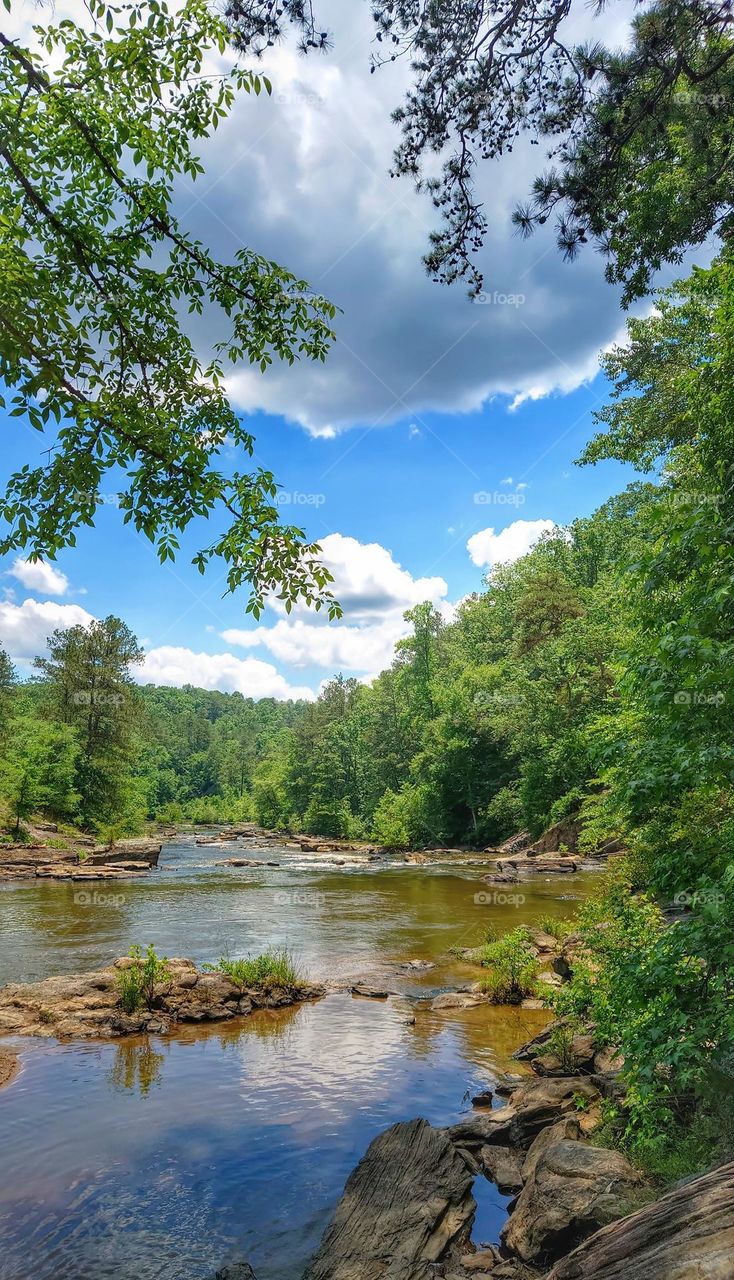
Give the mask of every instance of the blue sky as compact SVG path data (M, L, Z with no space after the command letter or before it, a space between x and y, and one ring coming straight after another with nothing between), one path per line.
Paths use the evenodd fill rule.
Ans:
M257 461L274 471L282 486L284 517L302 523L308 534L330 547L339 538L348 565L359 560L357 544L363 544L366 569L355 568L354 579L336 574L347 611L344 622L332 628L313 615L286 621L269 608L259 627L245 616L243 596L223 596L222 574L214 564L203 578L189 563L192 552L207 539L209 530L200 522L187 533L177 564L160 566L149 543L121 520L114 503L100 505L96 529L80 531L77 547L61 554L53 567L62 578L25 568L14 570L15 555L0 561L0 638L23 667L40 644L43 619L31 608L27 626L13 625L28 601L45 604L49 628L82 619L77 610L99 617L114 613L124 618L153 654L172 649L235 658L235 668L204 669L192 659L180 674L169 661L150 665L150 677L169 683L192 682L286 696L312 689L341 666L348 674L370 675L387 661L400 613L425 594L442 606L480 587L488 563L474 563L466 544L472 536L492 528L496 536L514 524L523 547L539 520L563 524L588 513L627 482L626 470L614 464L579 469L573 461L593 431L591 412L606 394L601 374L591 385L509 409L506 397L473 414L413 414L386 427L358 428L332 438L313 437L297 425L271 415L252 415ZM3 474L27 460L47 443L15 420L0 427L9 446L3 454ZM282 636L276 653L268 643L246 648L231 638L238 631L305 628L309 634L293 658ZM364 640L332 655L323 635L346 627L364 632ZM350 608L350 590L357 591L366 571L376 596L367 609L362 597ZM416 590L416 580L427 580L430 590Z
M273 82L273 96L239 100L230 118L201 151L206 174L194 185L181 182L175 206L182 223L225 261L245 243L284 265L340 306L336 345L325 365L274 366L265 377L249 368L231 370L229 391L256 436L256 462L274 471L287 498L282 513L321 542L346 613L339 625L300 612L288 619L271 608L258 627L244 615L244 598L222 598L222 575L213 567L203 580L188 561L213 534L199 523L187 533L177 565L160 567L151 547L118 517L111 477L94 531L81 530L76 548L60 555L56 569L16 565L14 556L0 563L0 640L25 672L53 628L115 612L132 627L149 652L141 677L172 684L185 682L278 697L311 695L335 670L367 678L389 662L406 607L428 597L449 617L452 603L479 586L491 563L522 554L544 528L588 514L631 477L618 465L579 469L573 463L594 430L591 414L609 393L599 369L599 351L623 337L625 320L616 291L605 282L602 261L589 250L573 265L561 261L550 226L527 242L512 234L510 211L526 195L539 164L537 150L523 145L479 178L491 232L481 258L486 288L478 303L428 280L421 264L435 213L407 184L387 177L396 132L389 116L405 90L408 68L400 65L369 75L370 7L322 0L325 23L334 34L334 50L325 58L299 58L289 45L272 51L263 67ZM3 443L0 480L50 444L17 420L0 420ZM573 21L594 27L593 35L622 40L631 5L623 3L595 17L581 5ZM220 321L209 313L192 321L191 335L204 356ZM79 18L84 11L78 0L68 0L61 8ZM21 26L37 20L37 9L28 1Z

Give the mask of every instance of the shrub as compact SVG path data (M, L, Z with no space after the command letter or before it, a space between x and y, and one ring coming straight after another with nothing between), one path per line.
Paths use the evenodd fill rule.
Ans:
M564 1074L570 1075L574 1072L575 1062L573 1048L574 1028L570 1023L559 1022L554 1025L548 1040L538 1051L538 1057L552 1057L558 1060Z
M143 1004L149 1009L153 1009L158 987L170 980L170 972L167 957L158 957L154 945L149 944L144 955L140 946L131 946L129 955L132 962L128 967L119 971L117 978L119 997L123 1010L127 1013L134 1013Z
M526 997L534 994L537 986L538 963L531 945L527 928L519 927L493 942L486 943L475 952L476 959L489 973L481 980L480 989L496 1003L516 1004Z
M303 985L303 980L288 951L284 950L269 950L259 956L233 960L224 956L214 965L204 965L204 969L210 972L223 972L242 990L251 989L266 991L276 988L297 988Z
M574 929L574 924L570 921L556 918L548 915L540 916L538 923L538 928L550 936L559 941L563 941Z

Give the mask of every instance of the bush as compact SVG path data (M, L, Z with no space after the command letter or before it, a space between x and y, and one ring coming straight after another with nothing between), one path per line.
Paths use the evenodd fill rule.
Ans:
M167 958L158 956L153 944L149 944L144 955L140 946L131 946L129 955L132 962L128 967L119 971L117 978L118 990L122 1009L129 1014L134 1013L143 1005L149 1009L153 1009L158 987L169 981L171 976Z
M480 989L496 1003L518 1004L523 999L536 993L537 986L538 962L530 942L528 931L525 927L519 927L493 942L488 942L474 952L474 957L489 973L480 981Z
M497 844L514 834L523 825L523 812L521 800L517 788L506 786L497 791L480 816L479 825L479 833L483 844Z
M538 928L550 936L559 941L563 941L570 933L574 931L575 926L573 922L567 920L559 919L549 915L539 917Z
M730 1110L734 1085L734 1014L728 940L734 933L731 902L726 894L701 889L689 915L669 924L659 905L645 894L634 893L622 866L600 897L582 907L580 919L588 959L576 966L573 979L554 999L555 1011L593 1019L600 1042L619 1047L625 1059L624 1076L627 1087L625 1139L634 1158L650 1168L681 1167L672 1156L671 1140L693 1153L709 1132L720 1156L730 1158L734 1143L731 1127L714 1118Z
M233 960L224 956L214 965L205 965L204 969L210 972L223 972L243 991L249 989L267 991L277 988L293 989L303 986L303 980L293 961L290 953L286 950L269 950L259 956Z
M558 1060L564 1074L570 1075L574 1072L575 1062L573 1050L574 1027L569 1023L559 1022L554 1025L548 1040L545 1045L538 1049L538 1057L552 1057Z

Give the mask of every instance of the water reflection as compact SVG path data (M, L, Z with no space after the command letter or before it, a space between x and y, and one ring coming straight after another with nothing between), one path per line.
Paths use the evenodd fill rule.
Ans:
M115 1059L108 1077L111 1088L119 1091L136 1092L142 1097L147 1096L153 1086L160 1084L161 1072L166 1055L155 1050L148 1036L141 1041L133 1040L122 1041L116 1045Z
M323 977L378 971L402 994L382 1003L335 993L314 1004L257 1014L245 1021L184 1027L170 1039L140 1038L122 1043L60 1045L50 1040L23 1044L23 1071L14 1086L0 1094L0 1238L0 1280L208 1280L225 1262L248 1258L260 1280L295 1280L316 1244L351 1169L376 1133L397 1120L422 1115L437 1125L454 1121L470 1097L512 1066L510 1053L546 1021L545 1012L487 1007L435 1012L421 998L467 973L445 954L449 945L471 941L488 924L488 910L475 905L476 875L411 868L395 870L313 868L284 850L281 867L238 871L212 865L219 853L188 844L170 850L161 873L124 885L125 903L97 911L74 900L74 886L20 883L0 892L0 964L6 979L78 970L103 964L134 942L154 941L161 951L202 960L289 944L306 970ZM568 914L573 901L557 901L556 894L584 895L590 881L578 878L523 886L526 901L491 922L503 929L545 914ZM504 1202L486 1193L475 1238L495 1238ZM408 975L395 967L412 956L435 961L436 968Z

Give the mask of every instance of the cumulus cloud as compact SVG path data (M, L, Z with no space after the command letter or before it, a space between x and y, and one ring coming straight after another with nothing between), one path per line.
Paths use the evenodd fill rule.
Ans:
M522 557L534 546L544 533L552 531L556 527L554 521L548 519L518 520L513 522L497 534L494 528L487 528L476 533L468 539L467 546L472 562L480 567L515 561Z
M428 280L420 261L436 216L428 200L417 196L408 180L390 180L388 170L397 135L389 110L402 100L410 69L401 61L370 76L368 62L372 31L369 7L323 0L323 24L334 32L335 47L328 57L298 57L289 45L268 51L263 66L275 86L273 96L245 97L202 152L207 176L181 189L180 212L186 223L224 257L246 244L284 264L343 309L336 322L338 339L326 365L273 366L265 377L249 366L236 368L227 383L239 408L283 414L317 436L330 437L355 424L383 425L406 417L420 430L416 415L430 410L448 412L476 411L493 396L504 393L514 404L576 387L597 373L597 353L614 335L621 321L617 292L604 281L602 260L590 250L572 265L561 261L550 224L526 242L512 233L511 211L527 195L544 157L523 141L500 164L481 167L480 192L492 231L482 261L487 281L482 304L469 302L462 287L444 288ZM616 15L596 15L585 22L602 38ZM204 315L197 332L203 345L212 338L210 317Z
M415 578L396 561L389 550L377 543L364 544L353 538L335 532L321 540L322 559L334 576L333 590L345 610L344 620L331 623L304 609L297 609L289 618L283 617L272 626L263 625L248 630L232 629L222 632L222 639L227 643L247 648L264 647L276 658L297 667L311 666L365 673L376 673L391 662L396 642L410 632L403 618L404 611L428 599L448 617L452 611L447 599L447 582L441 577ZM281 603L275 600L272 607L278 612L284 612Z
M270 664L254 658L241 659L229 653L208 654L177 646L162 646L147 652L143 665L135 671L138 682L179 687L189 684L208 690L216 689L225 692L238 692L255 699L270 697L280 700L295 699L313 699L315 695L309 687L290 685L285 677Z
M66 594L70 585L66 575L43 560L32 561L17 557L8 571L8 575L13 577L28 589L49 595L62 596Z
M56 629L63 630L76 625L87 625L94 620L93 615L77 605L65 605L50 601L36 601L28 598L19 606L10 601L0 602L0 644L9 654L12 660L26 666L33 657L45 652L47 639Z

